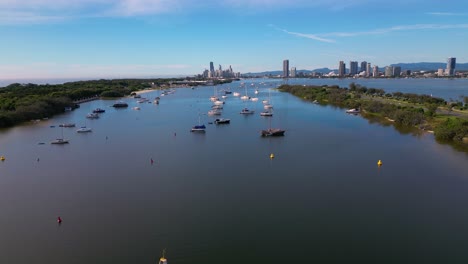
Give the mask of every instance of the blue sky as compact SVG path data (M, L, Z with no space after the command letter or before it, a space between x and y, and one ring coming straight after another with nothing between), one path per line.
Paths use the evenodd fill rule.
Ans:
M226 69L230 64L236 72L252 72L282 69L282 59L290 59L290 66L298 69L337 68L338 60L344 60L349 67L349 60L367 61L380 67L399 62L445 62L447 57L456 57L459 63L468 62L468 0L395 0L391 1L359 0L222 0L214 1L168 0L0 0L0 79L45 78L110 78L149 77L177 75L194 75L209 67L210 60Z

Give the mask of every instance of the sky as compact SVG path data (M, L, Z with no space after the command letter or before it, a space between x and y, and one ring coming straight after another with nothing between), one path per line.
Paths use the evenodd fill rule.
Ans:
M240 73L281 70L283 59L289 59L290 67L312 70L325 67L336 69L341 59L349 66L349 61L367 61L382 68L393 63L428 62L446 62L447 57L457 57L457 63L468 63L468 0L394 0L390 1L368 0L144 0L0 0L0 80L20 79L85 78L121 78L175 76L189 76L201 73L208 68L210 61L225 68L231 65L234 71Z

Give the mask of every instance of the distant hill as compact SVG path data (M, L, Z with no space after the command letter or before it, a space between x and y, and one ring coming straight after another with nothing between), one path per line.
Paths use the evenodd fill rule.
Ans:
M436 71L439 69L446 69L446 63L434 62L420 62L418 63L402 63L392 64L389 66L400 66L403 70L420 71ZM248 76L275 76L282 75L282 71L267 71L265 72L251 73L251 72L242 74ZM297 73L302 72L305 74L310 74L311 72L315 72L319 73L326 74L332 71L337 72L337 69L321 68L311 70L298 70ZM468 63L457 63L455 70L458 71L468 71ZM379 67L381 72L385 67Z
M401 70L423 71L436 71L439 69L446 69L446 63L432 62L420 62L418 63L404 63L392 64L389 66L399 66L403 69ZM464 71L468 70L468 63L457 63L455 69L456 70L460 70Z

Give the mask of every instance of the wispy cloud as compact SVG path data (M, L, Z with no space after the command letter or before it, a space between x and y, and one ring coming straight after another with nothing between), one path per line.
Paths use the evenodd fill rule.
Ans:
M463 29L468 28L468 24L416 24L414 25L407 25L395 26L387 28L377 29L367 31L349 32L336 32L321 34L321 36L349 37L359 36L366 35L377 35L389 33L399 31L403 31L426 30L431 30L454 29Z
M194 3L189 0L81 0L77 1L69 0L0 0L0 24L7 24L44 23L54 22L60 20L88 17L118 17L145 16L157 14L170 13L177 12L183 8L191 8Z
M13 14L1 18L0 23L25 23L29 21L32 23L43 23L55 21L55 18L76 18L101 16L106 17L127 17L146 16L162 14L169 14L183 12L195 12L209 8L229 10L236 9L241 9L245 12L255 13L270 10L280 10L286 8L321 8L329 10L340 10L365 4L376 0L290 0L286 1L282 0L202 0L198 1L188 0L0 0L0 12ZM24 13L19 19L14 17L14 13Z
M439 16L467 16L468 14L468 13L461 13L445 12L429 12L425 13L428 15Z
M14 11L10 12L0 11L0 24L4 25L11 24L34 24L51 23L63 21L68 18L63 16L45 15L37 14L33 12L18 12Z
M324 38L317 36L319 35L303 33L296 32L292 32L285 29L280 28L270 24L269 26L275 29L294 36L306 38L316 40L318 41L331 43L336 42L333 40Z
M468 24L423 24L407 25L395 26L387 28L375 29L366 31L348 32L336 32L316 34L303 33L295 32L291 32L285 29L279 28L275 26L270 24L270 26L278 30L288 34L315 40L332 43L337 41L329 37L353 37L367 35L376 35L387 34L392 32L403 31L431 30L436 30L459 29L468 29Z
M312 0L314 1L306 0L287 0L289 1L281 0L222 0L221 3L228 6L235 7L257 8L257 7L270 9L289 8L293 8L320 7L331 10L341 10L356 6L362 5L376 0Z

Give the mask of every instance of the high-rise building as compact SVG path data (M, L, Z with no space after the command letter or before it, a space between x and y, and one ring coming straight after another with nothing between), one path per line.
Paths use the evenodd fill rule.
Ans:
M349 72L351 76L353 76L357 74L358 74L358 62L356 61L350 61L350 72Z
M373 71L372 76L375 78L379 77L379 69L377 65L374 65L373 67Z
M444 76L444 69L438 69L437 76L441 77Z
M453 76L455 72L456 62L456 58L454 57L449 57L447 60L447 69L446 69L448 77L449 76Z
M292 67L291 70L291 74L289 75L293 78L297 77L296 76L296 67Z
M401 73L401 67L399 66L394 66L393 69L393 76L396 77L400 77Z
M385 69L385 77L393 77L393 66L386 66Z
M338 73L339 77L344 77L346 72L346 66L344 62L342 61L340 61L339 64L339 69Z
M215 70L214 71L214 66L213 62L210 62L210 71L213 77Z
M369 77L370 76L371 70L371 63L367 63L366 70L366 75L364 76Z
M367 66L367 62L366 61L362 61L364 62L361 62L360 72L366 71Z
M283 63L283 77L288 78L289 76L289 60L284 60Z

